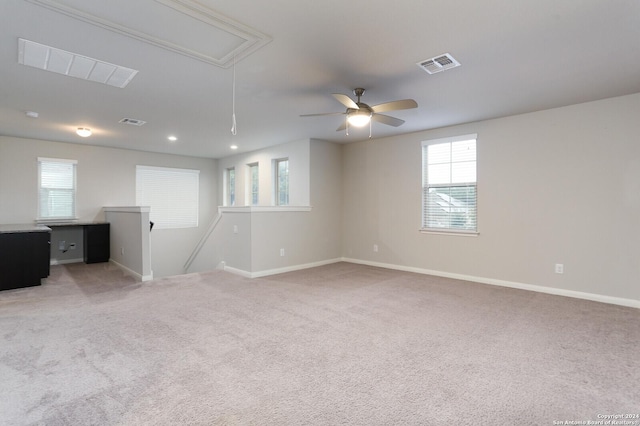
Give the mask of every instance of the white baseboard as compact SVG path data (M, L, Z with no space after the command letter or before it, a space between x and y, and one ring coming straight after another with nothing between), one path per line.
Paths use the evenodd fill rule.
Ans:
M149 281L153 279L153 273L152 273L148 275L142 275L136 272L112 259L108 260L120 269L127 275L132 277L137 281L142 282Z
M322 266L334 263L341 262L342 260L340 257L335 259L331 259L315 262L304 264L295 265L286 267L267 270L252 273L251 276L252 278L256 278L279 274L289 272Z
M489 278L458 274L412 267L383 263L356 259L348 258L342 258L341 261L403 271L436 276L462 280L469 281L498 286L518 289L587 300L629 307L640 309L640 300L629 299L563 289L508 281Z
M220 269L225 270L223 271L229 272L233 274L248 278L253 278L250 272L235 268L228 266L225 265L223 261Z
M413 267L377 262L343 257L321 261L255 272L250 272L235 268L226 265L224 261L219 263L218 268L234 274L249 278L257 278L316 267L339 262L345 262L415 273L462 280L503 287L512 288L586 300L629 307L640 309L640 300L628 299L597 294L515 282L490 278L459 274Z
M62 260L55 259L51 259L50 261L50 265L58 265L76 263L80 263L84 262L84 258L79 258L75 259L60 259Z
M296 265L280 268L255 272L250 272L227 266L224 261L219 263L218 268L248 278L257 278L289 272L311 268L339 262L343 261L342 258L336 258L315 262Z

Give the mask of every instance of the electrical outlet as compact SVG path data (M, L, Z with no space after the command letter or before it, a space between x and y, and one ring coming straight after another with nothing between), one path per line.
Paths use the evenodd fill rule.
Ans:
M121 255L124 255L124 247L121 247L121 251L120 249L121 252Z
M378 245L376 244L373 245L373 250L374 252L378 252Z
M282 248L280 250L280 256L283 257L285 256L285 250L286 249Z
M238 233L238 227L239 226L235 225L233 227L233 233L236 234Z
M59 241L59 247L58 245L59 250L65 250L65 247L66 241L62 240L63 241Z
M564 272L564 268L563 264L555 264L555 273L558 274L563 274Z

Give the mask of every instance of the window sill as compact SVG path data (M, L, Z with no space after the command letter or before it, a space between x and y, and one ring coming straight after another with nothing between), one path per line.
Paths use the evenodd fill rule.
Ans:
M479 236L479 232L475 231L465 231L443 230L429 229L421 228L418 232L425 234L444 235L451 236L474 237Z
M35 220L35 223L44 225L51 224L73 224L78 222L80 218L50 218L42 219L44 218L40 218Z
M312 210L312 206L240 206L234 207L226 206L222 206L217 209L221 213L254 213L277 212L308 212Z

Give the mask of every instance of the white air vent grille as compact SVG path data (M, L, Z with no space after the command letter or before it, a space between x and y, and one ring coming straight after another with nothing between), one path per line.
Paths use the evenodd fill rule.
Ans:
M127 124L137 126L141 126L145 124L147 122L141 120L129 118L124 118L120 120L119 123Z
M131 81L138 71L66 51L20 38L19 40L18 60L20 64L37 68L43 70L118 87L123 89Z
M434 74L442 71L460 66L460 63L452 57L449 53L447 53L422 61L421 61L416 64L430 74Z

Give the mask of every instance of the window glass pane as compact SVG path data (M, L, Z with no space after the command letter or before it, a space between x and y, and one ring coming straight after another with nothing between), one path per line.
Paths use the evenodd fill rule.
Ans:
M446 184L451 183L451 167L449 163L445 164L429 165L428 168L428 182L431 184Z
M451 143L440 143L442 144L429 145L428 148L427 159L428 157L428 164L436 164L449 163L451 156Z
M470 183L476 181L476 165L475 161L467 161L469 162L452 163L451 168L451 183ZM439 183L437 182L431 182L434 183Z
M289 205L289 177L288 160L277 160L277 205Z
M258 164L254 164L250 166L250 181L251 186L250 190L251 196L251 205L258 205L259 197L259 171Z
M476 153L475 140L470 140L468 141L463 141L455 142L451 144L451 162L471 161L475 161L476 157Z
M227 178L228 184L228 205L230 206L234 206L235 204L235 168L231 168L227 170L228 180Z
M424 227L433 228L472 230L476 229L476 191L475 186L463 187L453 187L431 188L428 191L426 203L426 211Z

